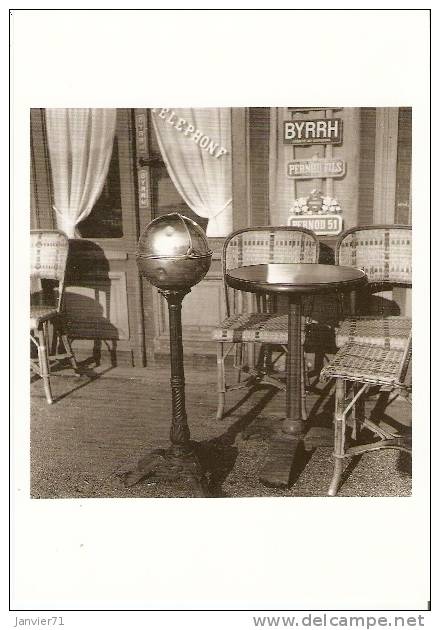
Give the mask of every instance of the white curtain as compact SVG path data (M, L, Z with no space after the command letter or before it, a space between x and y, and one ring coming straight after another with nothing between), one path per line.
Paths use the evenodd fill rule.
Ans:
M232 191L231 168L231 112L229 108L210 108L196 109L192 108L162 109L158 108L152 111L152 119L161 152L171 178L178 191L186 203L197 215L208 219L207 236L223 236L232 232Z
M57 227L65 232L71 239L77 235L76 226L89 215L102 191L108 171L113 145L116 123L116 109L70 108L62 109L46 109L47 134L53 184Z

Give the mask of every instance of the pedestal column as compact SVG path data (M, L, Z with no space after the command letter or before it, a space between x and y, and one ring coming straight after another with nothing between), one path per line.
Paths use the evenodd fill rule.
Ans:
M302 312L300 296L291 295L289 299L288 328L288 350L287 365L286 396L286 417L283 422L282 429L284 433L292 435L301 435L304 431L304 421L302 415L302 400L303 396L302 387L302 365L303 361L302 354L301 322Z
M190 438L190 431L188 426L185 403L185 385L183 355L181 312L183 298L190 291L182 291L178 292L170 291L160 291L168 303L169 320L171 376L170 381L172 401L172 416L170 432L170 438L172 445L172 450L177 455L189 452L190 448L189 442Z
M170 433L171 446L167 449L156 449L149 452L139 460L135 469L122 474L126 486L131 486L148 477L153 476L167 480L183 479L188 481L193 487L196 496L203 497L208 496L207 484L201 467L190 441L190 432L187 419L185 403L185 387L182 336L181 311L183 299L190 289L177 291L162 290L160 291L167 301L169 314L171 381L172 413Z

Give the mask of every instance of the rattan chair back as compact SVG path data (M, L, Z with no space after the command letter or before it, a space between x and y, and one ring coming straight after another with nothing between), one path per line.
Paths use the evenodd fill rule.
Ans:
M356 227L348 230L340 234L335 251L335 261L337 265L343 265L355 267L363 270L367 275L370 284L379 284L410 287L412 283L412 231L410 226L396 225L377 225L373 226Z
M69 244L68 237L64 232L57 230L31 230L30 235L30 276L31 280L52 280L58 282L57 311L61 309Z
M251 265L274 263L317 263L319 256L319 241L313 232L304 228L285 226L271 227L265 226L240 229L232 233L226 238L223 248L222 264L227 315L252 309L256 306L251 301L252 296L232 289L227 284L226 272L230 269ZM272 299L267 296L257 296L257 310L265 311L272 308Z

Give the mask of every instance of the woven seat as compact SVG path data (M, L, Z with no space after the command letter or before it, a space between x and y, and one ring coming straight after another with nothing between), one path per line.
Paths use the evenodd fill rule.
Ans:
M390 225L378 225L352 228L341 234L336 245L335 256L336 264L356 267L362 269L367 275L369 282L363 294L370 296L378 291L388 290L397 287L411 288L412 262L411 258L412 232L410 226ZM336 345L340 347L349 342L378 345L388 348L401 348L405 347L411 327L411 319L404 316L388 316L380 315L365 317L355 314L355 305L353 300L350 314L341 324L336 336Z
M321 370L321 379L337 378L376 385L389 385L398 386L400 382L402 364L405 357L405 349L386 349L377 345L373 345L349 343L339 350L333 359Z
M214 329L212 336L213 340L218 341L235 343L242 342L265 342L281 344L287 344L288 335L287 326L287 316L280 316L276 317L267 313L244 313L242 314L237 314L225 319L218 328Z
M56 316L58 312L56 308L50 307L31 307L30 316L30 328L32 329L37 328L39 324Z
M228 286L226 272L231 269L249 265L273 263L318 263L319 243L314 233L306 229L287 226L280 227L256 227L239 230L226 238L223 248L222 265L227 316L213 332L212 339L217 342L218 392L217 420L223 417L226 392L231 389L254 386L256 382L266 382L280 387L279 380L272 379L269 374L272 370L268 346L272 345L280 347L280 353L276 360L284 353L288 342L288 315L277 314L277 297L263 294L254 295L235 290ZM238 382L234 385L227 385L225 375L225 358L235 349L234 368L238 369ZM255 361L254 347L260 343L260 361ZM245 381L241 381L242 371L250 375Z
M244 342L263 343L267 343L279 345L287 345L288 341L288 315L274 315L267 313L244 313L235 315L225 319L212 333L212 339L218 341L236 343ZM303 331L303 336L302 343L305 343L305 334Z
M339 487L343 470L343 459L381 448L394 448L410 452L410 440L391 428L386 428L377 417L373 420L359 413L359 409L363 410L362 399L372 386L378 386L387 391L396 390L400 393L408 394L410 387L406 381L411 355L411 332L407 339L405 347L396 349L387 349L377 345L349 343L339 350L335 356L321 371L321 378L325 380L332 379L336 380L334 426L335 430L334 451L334 472L328 494L334 497ZM346 434L348 414L353 428L352 438L356 439L358 429L369 429L377 439L372 442L346 446ZM353 393L351 399L346 397L349 387Z
M336 344L338 348L350 343L367 344L392 349L404 349L411 331L411 319L407 317L392 317L380 318L367 316L365 317L354 317L344 320L336 331Z
M30 235L31 245L30 267L31 291L30 325L31 341L38 350L38 360L31 359L31 369L42 377L46 398L49 404L53 403L50 381L51 362L66 358L70 360L73 369L77 372L77 365L71 347L70 342L64 330L62 307L63 303L64 281L69 245L68 237L62 232L57 230L33 230ZM47 280L57 285L57 295L55 307L52 294L50 305L44 302L48 299L43 285ZM50 344L49 323L53 328L53 338ZM57 346L61 339L63 346L62 352ZM54 346L54 352L50 352L50 345ZM41 285L43 291L38 291Z

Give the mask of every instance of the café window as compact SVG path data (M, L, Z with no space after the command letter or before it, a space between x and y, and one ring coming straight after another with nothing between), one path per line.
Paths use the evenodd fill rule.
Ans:
M231 110L227 108L153 108L148 111L148 147L145 146L145 138L140 143L143 147L145 167L150 167L151 202L153 216L161 216L172 211L178 211L197 222L206 232L209 237L224 236L232 230L231 120Z
M185 202L173 183L163 160L155 132L150 123L149 127L150 133L151 167L152 206L154 218L165 215L171 212L177 212L191 219L197 223L206 231L208 220L195 214Z
M113 147L112 155L110 161L108 174L101 194L88 217L78 224L77 229L82 238L101 238L108 239L123 238L122 206L121 187L120 168L118 144L118 136L116 131Z

